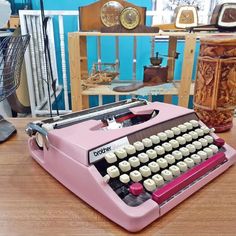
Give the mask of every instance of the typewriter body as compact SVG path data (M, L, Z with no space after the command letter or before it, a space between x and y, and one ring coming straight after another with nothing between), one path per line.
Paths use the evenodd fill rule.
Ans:
M137 98L116 103L27 124L26 132L31 136L28 143L30 152L33 158L47 171L75 194L104 215L129 231L135 232L140 230L166 213L227 169L236 161L236 151L214 134L214 130L205 126L192 110L173 105L156 102L152 103Z

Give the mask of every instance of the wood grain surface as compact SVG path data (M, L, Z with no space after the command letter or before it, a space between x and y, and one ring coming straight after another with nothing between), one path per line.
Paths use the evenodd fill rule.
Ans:
M26 236L41 235L49 236L68 235L128 235L129 233L93 209L68 190L46 172L30 157L27 147L27 136L24 131L25 126L31 120L27 119L10 119L17 127L18 133L7 142L0 145L0 236L22 235ZM236 235L236 166L234 166L165 215L148 226L136 235L156 235L154 236L177 235L185 236L192 235L196 236L209 235ZM230 132L219 134L230 144L236 148L236 124Z

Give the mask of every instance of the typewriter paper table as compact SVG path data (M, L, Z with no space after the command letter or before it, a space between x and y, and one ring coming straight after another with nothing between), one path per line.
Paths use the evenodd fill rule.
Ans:
M30 156L28 151L27 142L28 138L24 131L26 124L31 120L27 119L10 120L16 125L18 132L10 141L0 145L0 235L91 235L127 235L128 233L120 227L113 223L82 201L63 186L41 168ZM236 235L236 166L232 166L230 169L214 180L171 211L147 227L138 234L149 235L205 235ZM218 135L224 138L227 143L236 148L236 120L233 129L229 132Z

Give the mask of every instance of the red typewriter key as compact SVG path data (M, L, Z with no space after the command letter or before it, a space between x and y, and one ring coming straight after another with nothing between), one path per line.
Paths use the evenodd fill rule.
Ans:
M134 183L130 185L129 189L130 193L131 193L136 196L141 195L139 194L143 193L143 185L140 183Z

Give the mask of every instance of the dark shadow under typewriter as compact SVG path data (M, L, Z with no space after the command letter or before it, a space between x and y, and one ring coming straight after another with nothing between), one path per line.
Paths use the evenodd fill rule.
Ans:
M24 36L14 36L6 37L0 44L0 102L12 95L18 87L20 83L20 79L21 67L23 62L24 56L25 51L29 42L30 36L26 35ZM7 121L0 115L0 143L6 141L12 134L16 133L16 129L12 124Z

